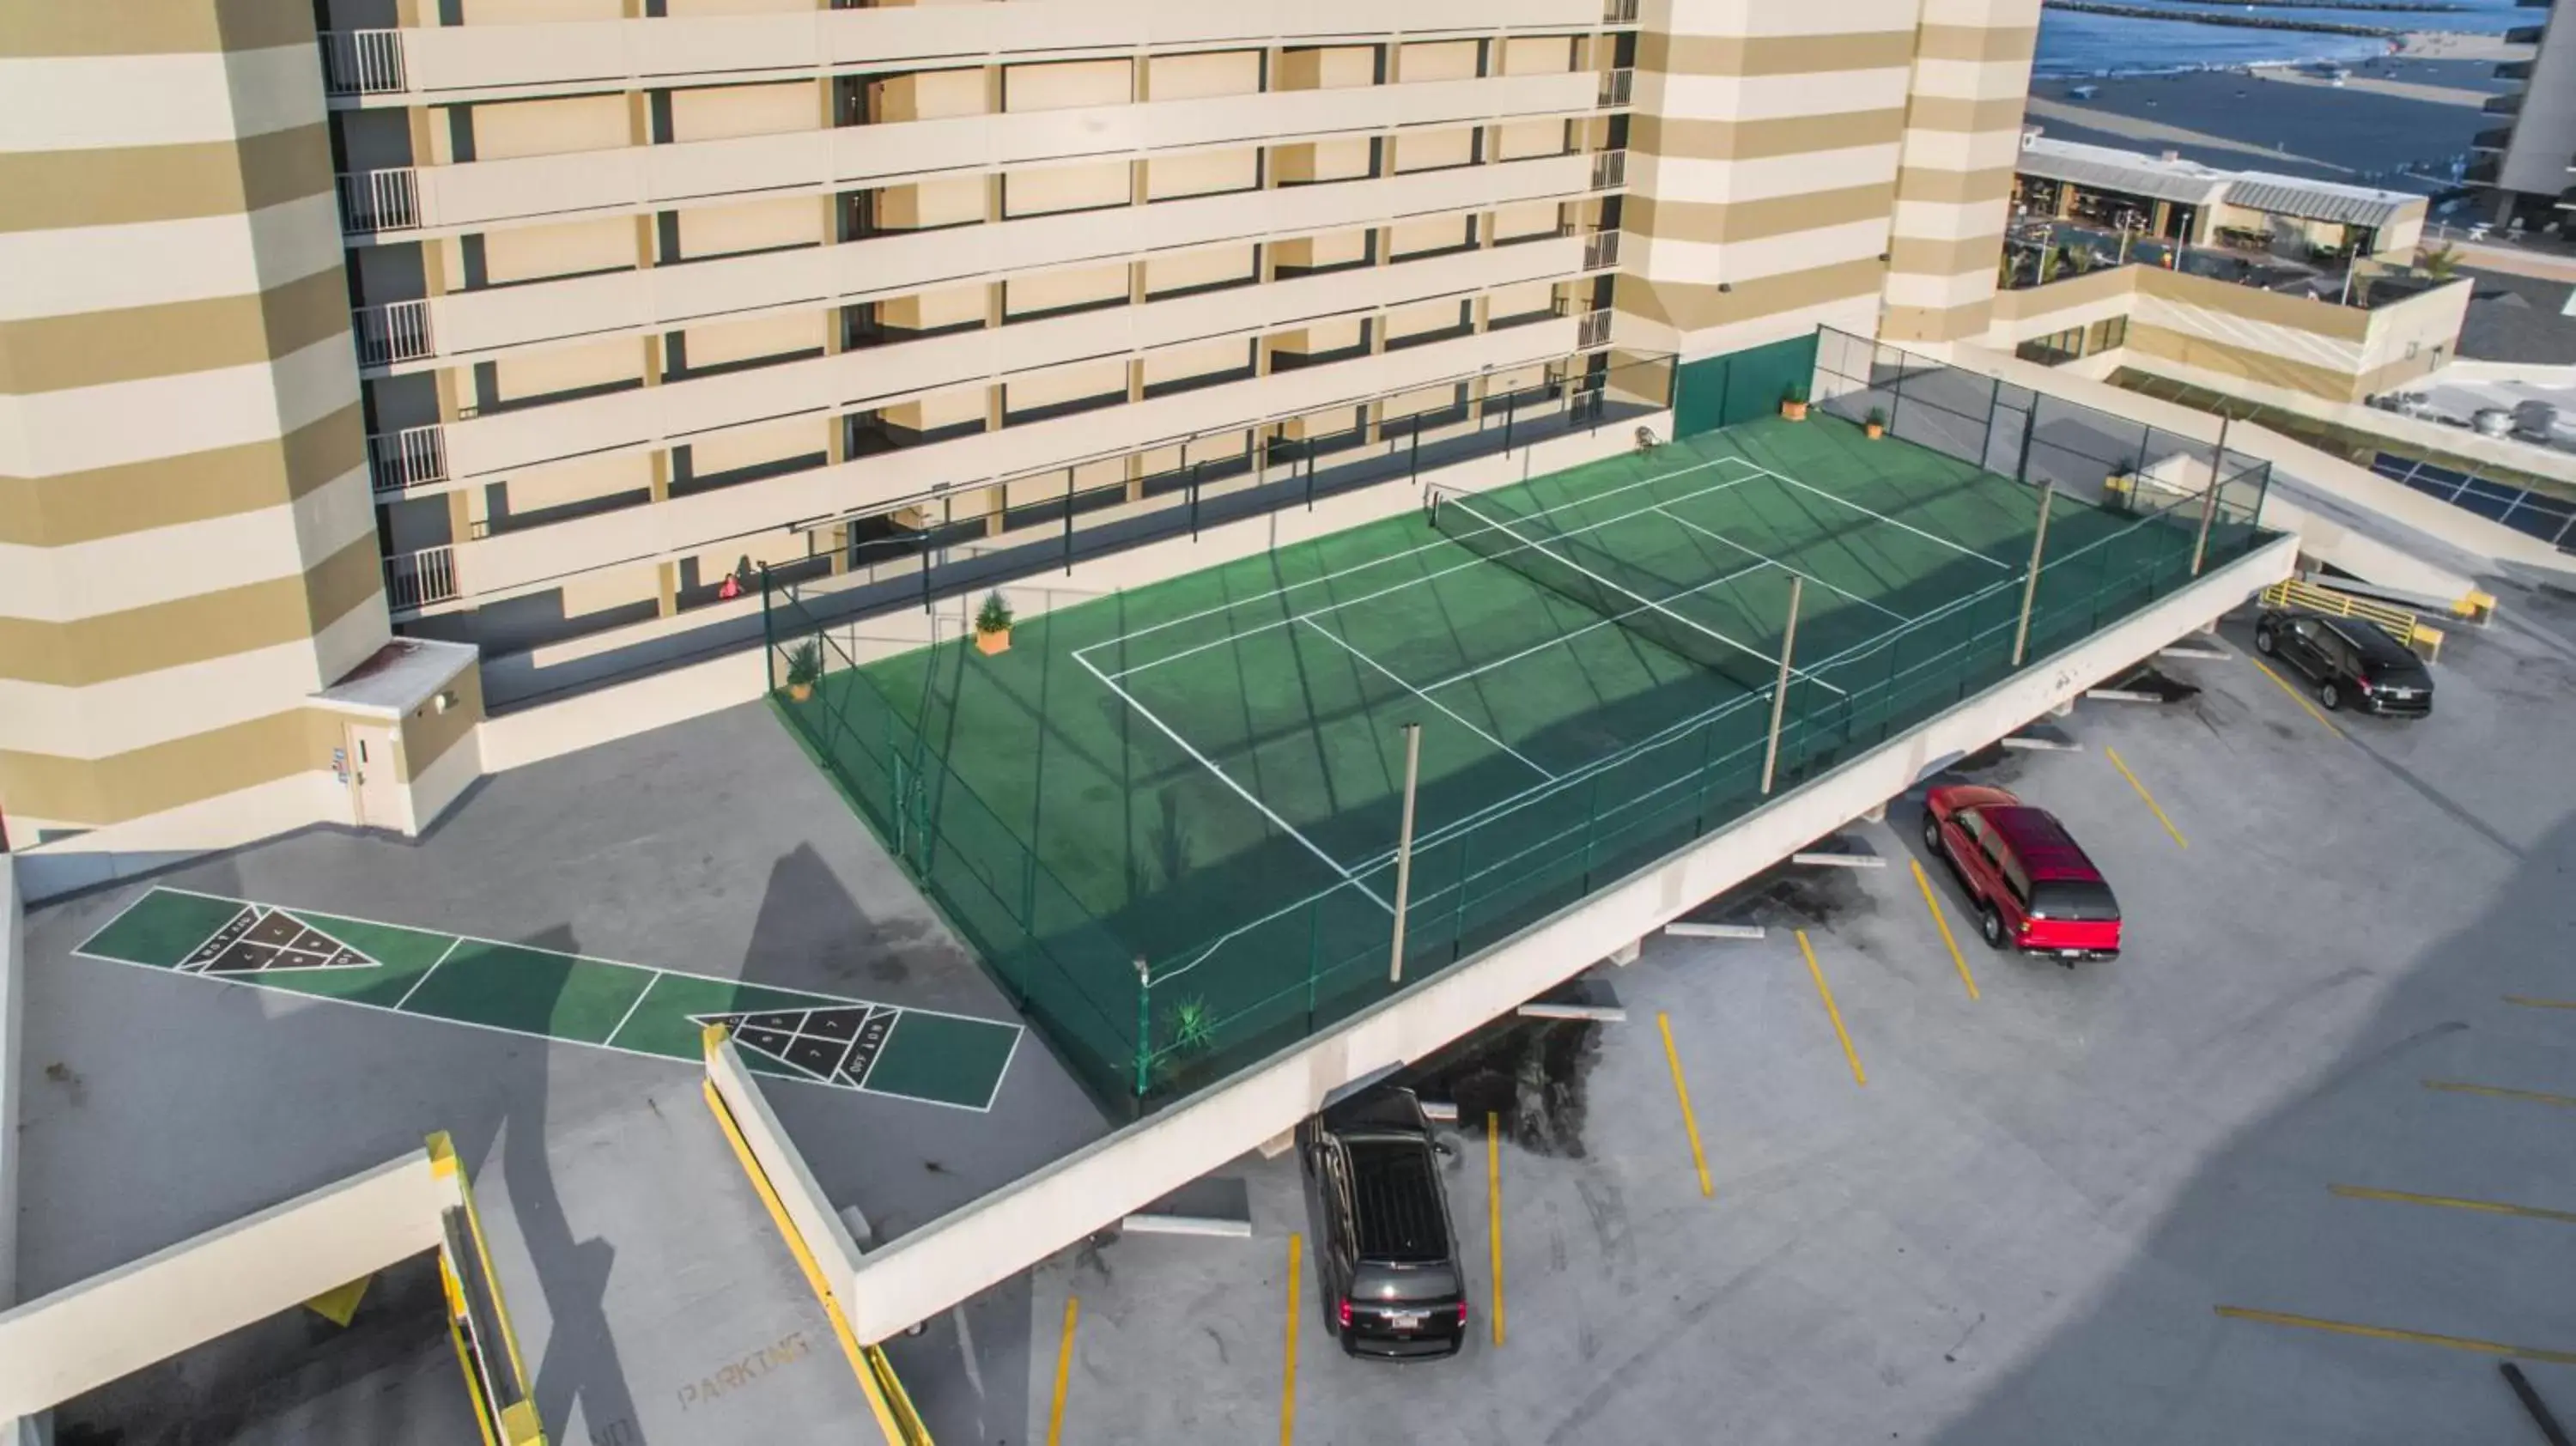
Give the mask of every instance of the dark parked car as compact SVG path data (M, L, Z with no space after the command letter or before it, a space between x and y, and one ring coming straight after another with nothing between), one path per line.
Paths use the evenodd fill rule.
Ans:
M1438 1162L1448 1148L1435 1142L1414 1093L1389 1087L1331 1107L1299 1127L1299 1151L1314 1239L1324 1323L1348 1354L1403 1358L1451 1356L1463 1346L1468 1310Z
M1988 945L2053 955L2071 966L2076 959L2115 959L2121 947L2123 921L2115 896L2097 869L2055 817L2000 788L1958 784L1928 790L1923 834L1928 847L1950 864L1965 885L1978 912L1981 932Z
M2430 714L2433 686L2430 673L2418 657L2383 630L2367 622L2292 609L2266 609L2256 623L2254 638L2258 652L2286 663L2312 681L2320 704L2332 711L2350 704L2375 714L2413 718Z

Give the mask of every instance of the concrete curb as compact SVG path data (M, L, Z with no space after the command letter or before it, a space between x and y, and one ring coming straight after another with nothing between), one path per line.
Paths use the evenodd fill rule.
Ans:
M1676 921L1665 925L1663 932L1670 936L1692 938L1759 940L1767 936L1763 925L1754 925Z

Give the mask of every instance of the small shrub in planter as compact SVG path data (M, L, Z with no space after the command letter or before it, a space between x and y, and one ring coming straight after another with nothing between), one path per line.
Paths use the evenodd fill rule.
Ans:
M1802 421L1806 419L1809 407L1807 386L1799 384L1793 384L1784 390L1780 406L1781 416L1792 421Z
M803 702L809 700L822 672L822 662L818 642L810 639L798 645L789 653L786 680L788 692L794 701Z
M1885 436L1887 416L1883 409L1872 408L1867 415L1865 426L1866 435L1873 440Z
M976 644L980 652L990 656L1008 651L1013 620L1012 610L997 590L988 594L975 619Z

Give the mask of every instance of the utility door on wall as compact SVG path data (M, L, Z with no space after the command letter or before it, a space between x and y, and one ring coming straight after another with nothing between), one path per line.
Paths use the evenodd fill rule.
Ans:
M358 826L404 832L408 823L396 756L397 742L392 725L351 722L346 724L347 756L355 817Z

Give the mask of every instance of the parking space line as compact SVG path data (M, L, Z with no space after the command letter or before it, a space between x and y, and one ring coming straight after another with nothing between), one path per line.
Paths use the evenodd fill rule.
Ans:
M1079 1306L1078 1296L1069 1295L1066 1303L1059 1349L1047 1438L1048 1446L1060 1446L1062 1428Z
M2426 1079L2421 1082L2424 1088L2439 1091L2518 1100L2545 1104L2563 1108L2576 1109L2576 1097L2462 1082Z
M2404 1342L2552 1364L2576 1365L2576 1352L2546 1350L2480 1340L2222 1305L2213 1308L2220 1317L2381 1340Z
M1700 1188L1704 1197L1713 1197L1713 1189L1687 1088L1684 1072L1675 1047L1667 1013L1658 1011L1657 1021L1675 1088Z
M2260 658L2253 658L2254 665L2332 735L2339 739L2344 737L2342 731L2300 691L2296 689Z
M2576 1001L2569 1001L2509 995L2503 998L2506 1003L2522 1007L2564 1010L2576 1010Z
M2143 784L2119 755L2116 749L2105 746L2105 756L2130 784L2179 847L2188 848L2187 842L2179 830Z
M2329 1187L2331 1194L2344 1198L2419 1205L2576 1224L2576 1212L2572 1212L2495 1202L2436 1196L2347 1185L2337 1184Z
M1866 1086L1866 1075L1851 1038L1845 1026L1833 995L1817 960L1806 930L1795 930L1797 941L1811 975L1825 1006L1857 1084Z
M1280 1422L1280 1446L1292 1446L1294 1431L1296 1366L1298 1337L1297 1322L1301 1292L1300 1264L1302 1248L1302 1236L1292 1231L1288 1241L1287 1296L1284 1366Z
M1490 1263L1492 1285L1490 1310L1492 1343L1498 1347L1505 1343L1504 1273L1502 1246L1502 1210L1500 1201L1498 1114L1489 1110L1486 1120Z
M1951 929L1939 901L1919 860L1911 862L1913 873L1935 924L1972 1002L1980 998L1979 990Z

